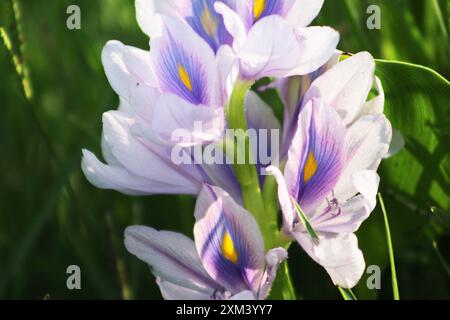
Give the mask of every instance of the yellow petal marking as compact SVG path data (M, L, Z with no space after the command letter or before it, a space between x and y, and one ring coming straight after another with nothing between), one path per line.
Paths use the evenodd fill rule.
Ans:
M254 19L257 20L260 18L265 9L266 5L266 1L264 0L254 0L253 13L254 11Z
M308 183L311 179L316 173L318 168L318 164L316 160L312 151L310 151L307 160L305 164L304 175L304 183Z
M187 88L191 91L193 90L193 88L190 77L188 73L184 67L180 64L178 66L178 70L179 78L181 81L185 86Z
M212 36L216 35L217 30L218 26L217 20L213 17L209 9L205 6L203 10L201 18L201 22L203 26L205 31L208 35L212 37Z
M226 259L230 261L234 264L237 264L238 260L238 254L235 248L234 243L232 239L230 233L226 232L223 237L222 244L222 254Z

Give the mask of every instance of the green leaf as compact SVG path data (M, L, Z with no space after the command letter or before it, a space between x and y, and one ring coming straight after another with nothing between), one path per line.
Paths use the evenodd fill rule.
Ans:
M448 173L450 172L450 107L450 83L440 75L431 69L422 66L399 62L393 62L378 60L377 65L377 74L381 79L386 95L386 101L385 112L394 127L402 133L406 141L405 149L395 156L383 162L381 171L383 184L387 187L387 194L400 202L410 211L417 211L426 215L436 208L441 212L448 212L450 208L450 181Z

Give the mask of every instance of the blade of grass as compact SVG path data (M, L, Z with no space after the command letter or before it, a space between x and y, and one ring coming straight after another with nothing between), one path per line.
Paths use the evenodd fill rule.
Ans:
M441 9L439 5L438 0L431 0L432 7L436 16L440 28L443 35L448 36L447 28L445 22Z
M445 259L440 251L439 247L436 241L433 241L432 244L433 248L439 259L444 269L449 277L450 277L450 268Z
M389 255L391 270L392 281L392 285L394 300L400 300L396 271L394 253L391 236L388 218L386 209L382 195L379 193L378 195L381 206L382 211L383 213L386 232L387 243L388 247Z
M354 294L351 289L347 289L339 287L338 288L341 294L344 299L345 300L349 301L353 300L357 300L356 296Z
M121 298L124 300L132 300L132 293L128 282L128 278L125 270L125 266L123 260L118 253L118 243L121 243L117 238L112 214L108 211L106 214L106 222L108 233L110 245L111 256L113 263L114 271L116 275L116 281L121 293Z

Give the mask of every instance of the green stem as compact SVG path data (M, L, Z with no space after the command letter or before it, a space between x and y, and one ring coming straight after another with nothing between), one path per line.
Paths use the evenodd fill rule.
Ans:
M387 240L389 254L391 270L392 280L392 284L394 300L400 300L400 298L397 279L396 272L394 253L393 247L390 230L386 209L381 193L378 195L382 210L384 216L384 220L386 232L386 236Z
M351 289L347 289L339 287L338 288L343 298L348 301L349 300L357 300L356 296L354 294Z
M270 293L269 300L297 300L297 298L293 284L290 275L288 264L289 263L285 262L281 264L277 274L277 277L274 282Z
M253 161L253 157L251 150L250 140L247 131L247 121L245 109L245 98L252 85L249 81L238 80L234 88L227 111L228 123L230 129L234 130L233 141L230 141L229 136L225 141L227 146L231 144L233 147L233 157L234 169L241 188L244 207L253 214L260 228L264 241L266 250L273 248L279 245L278 218L277 197L276 199L276 181L268 176L264 190L264 195L260 187L257 169ZM285 262L280 267L278 274L271 291L271 299L295 300L296 296L290 276L288 264ZM244 146L238 139L239 134L244 134L245 140ZM239 155L245 155L245 159L244 163L239 163ZM283 246L288 246L290 241L283 241ZM226 147L226 153L229 154L228 148ZM238 134L237 130L243 131Z
M234 158L234 169L241 188L244 207L252 213L257 221L264 239L266 249L271 249L276 235L276 222L269 221L267 217L258 177L256 166L252 164L253 155L251 154L250 141L247 131L247 123L245 109L245 99L247 94L251 87L252 82L238 80L234 88L227 111L228 121L230 129L234 130L233 143L234 150L233 154ZM242 145L242 141L238 141L238 131L239 129L244 137L244 145ZM244 163L239 163L240 156L244 155L245 159Z

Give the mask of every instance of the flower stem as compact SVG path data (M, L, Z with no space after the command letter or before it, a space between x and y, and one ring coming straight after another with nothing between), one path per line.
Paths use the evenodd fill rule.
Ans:
M272 248L277 234L277 225L276 221L270 221L267 216L256 167L254 164L251 145L250 139L247 132L247 121L245 109L245 99L247 94L251 87L252 82L248 81L238 80L233 90L227 112L228 124L230 129L234 130L233 139L233 148L234 146L233 158L234 170L240 185L244 206L247 210L253 214L259 225L265 243L266 249ZM238 138L239 136L244 137L244 140ZM243 154L245 157L242 164L242 158Z
M277 276L273 284L272 289L270 293L269 300L297 300L297 296L290 275L288 263L285 260L281 265L278 271Z

